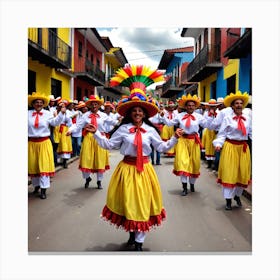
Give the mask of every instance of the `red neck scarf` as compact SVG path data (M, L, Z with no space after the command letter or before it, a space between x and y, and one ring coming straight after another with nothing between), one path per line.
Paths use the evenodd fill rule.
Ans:
M41 112L34 111L32 114L32 116L36 116L34 124L34 127L37 128L39 127L39 114L41 116L44 114Z
M145 169L143 167L144 165L143 160L142 143L142 132L145 133L146 131L146 130L140 127L135 126L135 127L130 128L129 131L131 133L136 133L135 136L134 141L134 145L135 145L137 149L137 153L136 164L137 171L141 172Z
M168 111L168 119L170 119L170 121L173 117L173 111Z
M97 116L98 118L101 117L97 114L93 113L89 115L89 118L91 118L91 124L92 124L97 128L98 127L97 120Z
M183 120L187 119L186 123L185 124L186 127L190 127L191 121L191 120L195 120L195 118L192 114L188 114L188 113L184 115L182 119Z
M72 119L72 123L75 124L76 124L76 117L73 117Z
M237 129L243 132L241 133L244 135L246 135L246 129L243 121L244 121L247 119L241 115L239 116L237 116L233 117L233 120L236 120L238 123L238 125Z

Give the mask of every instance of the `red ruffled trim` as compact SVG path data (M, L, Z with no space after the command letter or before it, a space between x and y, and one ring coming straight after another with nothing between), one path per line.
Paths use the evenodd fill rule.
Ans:
M94 173L104 173L105 171L110 169L110 166L108 165L104 167L106 168L104 169L92 169L84 168L80 166L79 165L79 170L83 171L81 172Z
M55 174L55 172L41 172L43 173L35 174L28 174L28 176L33 177L35 177L48 176L53 177Z
M200 176L200 172L199 174L194 174L187 172L183 171L179 171L173 170L173 174L175 174L177 176L185 176L193 178L197 178Z
M63 154L72 154L73 152L74 151L69 152L65 152L61 151L62 152L57 152L58 155Z
M165 153L165 155L170 156L175 156L176 155L175 151L174 153Z
M217 183L221 184L223 187L232 188L236 187L237 186L245 188L249 187L248 186L251 182L251 180L249 180L247 185L246 185L239 183L233 184L222 182L222 180L218 178L217 181Z
M166 213L165 209L162 209L161 213L158 215L154 216L150 216L150 219L147 221L141 221L127 220L125 216L122 216L117 214L113 212L105 205L102 212L101 216L104 220L108 221L113 224L117 227L123 228L126 231L138 231L145 232L149 231L152 227L161 225L162 221L167 218L166 217Z

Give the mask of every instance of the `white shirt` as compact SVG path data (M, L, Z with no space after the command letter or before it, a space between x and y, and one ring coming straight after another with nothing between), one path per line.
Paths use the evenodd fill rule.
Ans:
M103 112L99 111L98 110L97 115L100 116L96 118L97 122L97 129L101 132L106 132L105 128L104 123L107 122L110 124L117 124L117 120L112 119L112 118ZM90 123L91 123L91 118L89 117L92 113L93 112L89 111L85 113L84 113L80 119L75 123L77 124L72 125L69 129L70 132L74 133L81 129L86 125Z
M161 117L160 119L160 114L158 113L152 117L149 118L150 121L154 124L161 124L162 122Z
M243 121L246 129L246 135L243 135L241 131L237 129L238 125L237 121L232 118L236 116L236 115L233 111L232 113L226 116L223 120L220 128L215 140L214 139L213 144L216 148L218 146L222 147L226 139L227 138L233 140L243 141L244 140L248 140L248 137L252 138L252 125L251 118L248 116L243 114L241 115L247 119Z
M37 112L34 109L32 110L28 110L28 137L45 137L50 136L50 127L48 126L55 126L59 125L63 122L65 118L65 114L60 113L56 116L58 117L54 117L52 112L49 111L44 109L41 110L42 115L39 115L39 125L36 129L34 125L35 121L36 115L32 116L33 112Z
M115 126L115 124L114 123L106 122L104 124L105 132L109 133ZM117 114L115 114L111 112L107 115L111 118L111 119L117 121L118 123L118 119L119 115Z
M110 150L113 149L120 149L120 153L123 155L128 155L136 158L137 152L137 148L134 144L135 133L130 133L129 129L135 126L131 123L129 124L125 124L119 127L112 135L110 139L108 139L104 136L97 130L95 134L93 134L98 143L102 148ZM152 153L151 147L151 143L155 149L159 152L164 152L170 150L178 141L176 137L172 136L170 140L166 141L166 142L161 139L159 135L154 128L144 123L140 126L147 132L142 133L142 140L143 148L142 146L143 156L148 156Z
M195 112L194 112L190 115L193 115L195 119L196 120L191 120L190 126L188 127L186 127L186 119L183 120L183 117L188 113L184 112L180 112L182 113L177 114L174 119L171 120L165 117L166 116L161 117L163 121L166 125L171 126L179 125L179 128L183 129L185 134L193 134L198 133L199 129L199 126L206 127L210 126L209 125L213 120L213 118L211 117L203 117L202 115Z

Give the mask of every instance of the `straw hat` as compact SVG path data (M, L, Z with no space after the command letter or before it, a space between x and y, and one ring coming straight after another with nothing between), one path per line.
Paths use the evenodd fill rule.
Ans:
M210 106L210 107L214 107L219 105L223 103L224 102L218 102L214 99L211 99L207 102L199 102L203 105Z
M49 104L50 98L44 94L42 94L38 92L34 92L30 95L28 95L28 106L31 107L32 107L32 104L34 100L42 100L44 103L44 107L45 107Z
M57 102L57 106L58 105L62 103L66 104L64 105L67 106L71 103L68 102L70 101L64 98L60 98Z
M109 102L111 101L107 101L104 103L104 107L110 107L113 111L115 109L114 105L111 103Z
M94 102L98 103L100 106L103 105L104 101L105 100L98 97L100 96L94 95L90 95L90 98L89 96L88 100L85 101L86 106L90 108L92 107L91 103Z
M79 101L77 107L79 109L84 108L82 107L86 107L86 103L83 101Z
M197 95L196 95L186 94L188 95L183 95L181 99L180 104L183 107L185 107L187 102L189 101L193 101L195 104L196 108L199 107L200 103L200 100Z
M243 102L243 107L244 109L247 105L249 101L249 94L246 92L245 92L242 94L239 90L238 92L234 94L232 93L229 94L231 95L227 95L224 100L224 105L227 107L231 106L231 105L234 100L241 99Z
M116 73L114 77L110 81L110 86L120 86L129 87L130 91L130 96L123 96L119 102L116 110L121 116L125 116L130 108L137 106L141 107L145 109L149 117L154 116L159 110L157 103L151 96L146 96L146 87L152 84L160 81L164 81L163 73L158 70L151 70L149 67L141 65L139 66L131 65L127 65L123 68L120 68Z

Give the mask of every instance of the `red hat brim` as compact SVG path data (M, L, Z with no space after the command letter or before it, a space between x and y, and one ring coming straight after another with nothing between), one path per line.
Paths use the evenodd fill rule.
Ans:
M138 106L143 108L145 109L147 113L149 118L157 114L159 111L158 107L154 104L148 102L137 100L132 100L134 101L129 101L125 103L121 104L119 104L116 110L121 116L126 116L127 113L130 108Z

